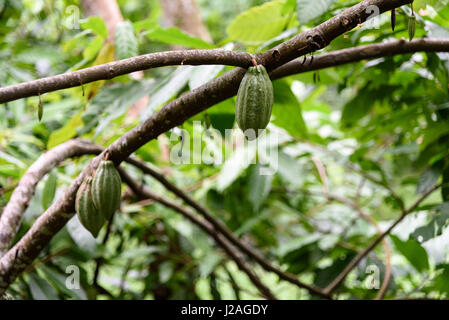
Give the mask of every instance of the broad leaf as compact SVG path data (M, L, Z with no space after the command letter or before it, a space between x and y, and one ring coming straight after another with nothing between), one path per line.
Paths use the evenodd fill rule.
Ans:
M250 45L257 45L273 38L281 33L284 29L289 19L283 14L284 1L271 1L260 6L254 7L242 13L233 20L227 28L227 32L230 38L244 43Z
M152 30L145 34L150 40L162 42L168 44L182 46L189 48L204 49L214 49L215 47L214 45L205 41L200 38L195 37L185 33L178 29L179 28L172 27L165 29L158 27Z
M115 47L115 56L117 60L125 59L128 58L133 57L138 55L138 45L137 40L134 34L133 25L128 21L124 21L116 25L115 31L114 43Z
M389 235L393 242L396 248L412 265L416 270L420 272L429 268L428 256L426 250L421 246L419 242L413 239L410 239L406 241L403 241L394 235Z
M52 203L55 195L57 182L57 175L55 171L52 171L48 176L44 186L42 198L42 206L44 210L48 209Z

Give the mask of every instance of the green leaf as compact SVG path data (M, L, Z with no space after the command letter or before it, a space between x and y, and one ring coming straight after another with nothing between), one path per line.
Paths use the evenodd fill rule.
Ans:
M298 160L289 155L282 151L278 152L278 173L285 181L293 186L302 186L305 180L306 175L303 168L299 163Z
M273 175L261 175L260 172L261 167L258 163L257 165L251 167L250 172L250 176L248 184L252 187L249 188L249 197L248 197L250 201L253 206L255 212L258 212L260 207L265 200L269 193L271 189L271 185L273 177Z
M274 104L272 113L273 117L273 124L286 130L291 136L303 138L307 136L307 128L304 120L302 116L302 110L297 98L292 91L287 81L283 80L273 81L274 97Z
M411 264L416 270L420 272L429 268L428 256L426 250L421 246L419 242L413 239L410 239L406 241L401 241L398 237L394 235L389 235L393 242L396 248Z
M52 171L48 176L44 186L42 198L42 206L44 210L48 209L52 203L55 195L57 183L57 175L55 171Z
M248 147L243 146L235 150L229 158L225 162L217 179L217 187L218 191L222 191L232 184L252 162L256 155L257 149L252 145L248 145Z
M205 65L201 66L196 66L191 68L193 68L189 81L189 86L191 90L193 90L215 78L224 68L224 66L220 65Z
M446 202L439 205L434 208L436 212L433 214L433 218L425 225L417 228L414 232L410 234L410 238L414 239L422 243L438 236L442 234L444 230L447 226L449 222L449 202Z
M118 23L115 29L114 43L115 49L115 56L117 60L120 60L136 56L138 55L138 45L137 40L134 33L133 26L130 21L125 21Z
M417 194L421 194L426 192L432 188L435 184L439 177L441 172L441 169L434 165L435 166L431 166L427 167L419 179L416 191Z
M336 1L334 0L297 0L297 16L299 24L303 25L312 20L320 16L329 10L330 6Z
M295 11L296 7L296 0L286 0L282 9L282 14L286 14L292 11Z
M230 24L227 29L227 32L231 40L236 40L249 45L257 45L273 38L283 32L283 31L289 19L283 15L284 1L271 1L259 6L254 7L238 15Z
M31 294L34 300L58 300L59 298L57 293L55 289L45 280L33 273L29 273L29 286Z
M65 126L51 133L47 145L47 149L50 149L64 142L73 138L77 135L76 129L83 124L81 117L81 112L75 115L69 120Z
M442 272L438 274L433 281L435 290L436 289L443 293L449 294L449 285L448 287L449 279L449 264L442 264L438 265L437 270L443 269L442 270Z
M94 38L84 50L83 53L83 59L89 61L95 58L100 51L103 45L105 39L101 37L98 36Z
M97 16L91 16L86 20L82 20L80 24L83 29L86 30L91 30L94 34L98 35L104 39L108 38L108 32L107 27L104 21L101 17Z
M444 135L448 134L449 132L449 123L445 122L435 122L433 123L429 123L423 133L423 137L422 141L420 145L420 150L424 150L429 144L435 141Z
M145 34L149 39L153 41L157 41L168 44L182 46L189 48L204 49L214 49L215 47L214 45L205 41L201 39L187 34L178 29L179 28L172 27L165 29L157 27Z
M374 104L376 98L376 93L366 88L359 91L357 95L351 100L344 105L341 120L342 125L345 127L349 127L353 126L356 122L366 115L372 108Z
M191 76L192 66L180 66L176 70L167 80L162 82L157 89L152 95L148 106L145 110L141 112L140 118L142 121L148 118L155 110L155 109L164 104L181 91L185 87L189 80Z

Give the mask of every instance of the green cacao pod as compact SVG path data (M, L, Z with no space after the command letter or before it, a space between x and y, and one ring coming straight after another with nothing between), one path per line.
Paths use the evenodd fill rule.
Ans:
M272 83L264 66L262 65L258 65L254 67L250 67L241 81L237 95L236 106L236 117L237 123L240 128L244 132L249 129L254 129L256 138L258 135L258 130L266 128L270 120L274 98L273 95L273 88Z
M97 237L100 230L104 224L105 220L103 216L95 207L92 198L91 186L92 184L92 178L88 177L81 185L77 192L76 197L75 207L78 218L82 225L95 237Z
M94 205L107 221L109 220L119 205L121 196L121 178L113 162L108 160L102 160L95 173L92 184L92 197Z
M409 40L410 42L413 38L415 34L416 28L416 16L412 15L413 16L409 16L408 27Z

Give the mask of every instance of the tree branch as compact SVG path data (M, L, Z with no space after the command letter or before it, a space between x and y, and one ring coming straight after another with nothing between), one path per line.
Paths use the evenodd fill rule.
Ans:
M245 72L243 68L237 68L214 80L191 91L172 101L158 112L154 114L148 119L118 139L106 149L110 157L117 165L128 157L133 152L162 133L181 124L192 116L236 94L240 82ZM83 170L66 191L64 195L57 201L42 215L36 221L21 240L0 259L0 293L6 290L9 285L38 255L41 250L51 239L67 222L73 216L75 195L85 176L97 167L103 155L102 154L92 160L90 164ZM412 0L365 0L360 3L346 10L316 27L298 35L274 48L264 53L255 55L256 60L271 70L293 59L326 46L333 39L366 20L368 16L367 7L373 5L378 6L380 14L391 9L408 3Z
M425 52L449 52L449 39L435 38L420 38L411 41L407 41L403 39L384 43L373 44L345 49L335 51L314 56L313 63L309 62L303 63L303 59L297 59L283 65L275 70L271 74L271 78L276 79L300 73L351 63L368 59L372 59L402 54L413 53L422 51Z
M82 85L99 80L108 80L121 75L152 68L175 65L191 65L222 64L246 68L250 66L251 55L247 53L217 49L211 50L184 50L153 53L100 65L72 72L0 88L0 104L18 99ZM362 23L370 15L366 9L370 6L378 6L381 13L411 2L411 0L396 0L392 1L378 0L365 0L316 27L306 32L300 34L272 49L255 55L258 62L267 66L267 70L271 70L299 56L324 48L336 37ZM447 45L435 43L408 45L406 41L402 41L405 47L392 45L384 47L363 48L362 53L343 50L323 55L318 62L323 64L322 68L352 62L352 56L356 61L367 59L371 55L378 57L387 55L419 51L448 51ZM298 61L283 67L272 76L276 78L301 72L316 70L318 65L314 59L315 63L304 66Z
M17 99L40 95L44 93L80 86L99 80L108 80L123 75L138 71L165 66L182 65L199 65L218 64L234 66L238 66L246 68L251 64L251 55L247 53L220 49L215 49L211 50L183 50L152 53L99 65L67 73L0 88L0 104Z
M399 218L385 231L374 240L367 248L360 252L353 258L339 275L325 288L324 293L330 294L338 287L353 268L370 252L376 247L378 243L396 227L407 215L415 210L423 200L425 200L427 197L441 186L441 183L433 187L429 190L421 195L409 208L402 212Z
M164 176L142 162L132 158L128 158L127 162L142 170L143 173L150 175L157 180L167 189L177 196L203 216L214 227L215 231L220 233L228 240L260 265L267 271L275 273L282 279L307 290L311 293L324 298L329 298L329 296L324 295L319 288L299 281L295 275L283 271L273 265L267 260L256 250L241 240L225 226L223 222L215 217L208 209L204 207L175 185L168 181Z
M13 192L9 201L5 207L0 218L0 258L7 251L20 225L23 214L28 206L29 202L34 194L36 186L41 179L58 164L65 159L75 157L89 153L89 154L101 152L102 148L83 142L82 140L74 139L66 142L41 155L28 169Z
M118 169L123 180L140 199L151 199L160 203L180 213L211 236L223 249L229 256L238 265L239 269L246 273L251 281L259 290L265 298L272 300L276 300L276 297L271 292L269 288L264 285L253 271L248 267L239 253L225 237L215 229L211 223L196 216L193 212L171 200L150 190L136 181L128 175L128 173L121 168Z

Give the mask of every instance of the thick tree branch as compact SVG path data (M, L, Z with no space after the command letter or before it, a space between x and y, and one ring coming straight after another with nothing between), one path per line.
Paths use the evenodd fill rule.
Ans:
M243 68L237 68L216 79L196 89L185 94L171 102L144 122L115 141L107 150L111 159L117 164L129 157L130 154L152 139L172 128L181 124L192 116L234 95L245 72ZM51 239L67 222L73 216L76 191L87 174L97 167L102 156L102 154L93 160L74 181L62 197L51 206L34 224L21 240L0 259L0 293L6 290L9 285L38 255L41 250ZM368 16L367 7L373 5L378 7L380 13L387 11L410 2L410 0L365 0L316 27L293 38L266 52L257 55L256 59L270 70L307 53L323 48L333 39L366 20Z
M34 193L37 182L59 163L68 158L91 154L98 154L102 152L104 148L92 144L87 141L78 139L74 139L62 144L41 156L29 169L21 179L16 190L26 190L26 192L19 192L20 197L13 194L10 201L5 209L8 214L8 220L5 220L5 225L9 220L11 223L17 223L15 230L8 228L0 229L0 234L4 234L12 240L20 224L21 219ZM228 229L203 207L192 199L186 194L167 180L163 176L140 161L130 157L126 161L131 164L142 170L145 174L149 174L159 181L169 190L200 212L204 212L213 221L212 225L220 225L220 230L215 229L215 233L223 233L224 238L231 238L235 246L244 252L247 252L250 257L259 257L255 260L262 260L264 265L270 264L253 249L236 238ZM94 287L96 283L102 258L98 258L94 276ZM108 229L103 243L107 240L111 226L112 218L108 225ZM10 245L5 243L5 251ZM309 286L305 284L300 287L307 288ZM231 253L233 257L236 253ZM283 273L279 269L278 273Z
M212 224L205 220L200 218L188 209L165 197L154 192L137 182L131 177L130 177L126 171L121 168L118 169L123 180L140 199L151 199L160 203L178 212L188 219L207 233L220 245L233 261L238 265L239 269L246 273L251 281L259 290L264 297L271 300L275 300L276 298L269 288L265 286L254 272L246 264L243 258L240 254L224 236L219 232L215 228Z
M0 103L6 102L26 97L39 95L44 93L83 85L94 81L111 79L118 76L142 70L164 66L185 64L189 65L222 64L247 68L250 64L251 56L246 53L218 49L214 50L189 50L154 53L126 59L92 67L76 71L6 87L0 89ZM369 6L377 6L381 13L411 2L410 0L395 0L391 1L381 0L365 0L318 26L306 32L300 34L274 48L263 53L256 54L257 60L271 70L299 56L324 48L335 38L345 32L350 30L363 21L371 14L371 10L366 11ZM334 62L336 56L330 56L327 64ZM287 69L291 68L296 69L294 64Z
M41 155L28 169L13 192L9 201L4 209L0 219L0 258L7 251L20 225L23 214L28 206L29 202L34 194L36 186L41 179L52 169L58 164L65 159L75 157L86 154L99 153L102 149L94 145L85 143L81 140L70 140L62 144Z
M143 70L165 66L180 65L196 65L219 64L234 66L248 67L251 62L251 55L247 53L220 49L212 50L182 50L152 53L117 61L91 67L68 73L58 75L0 88L0 103L2 103L26 97L35 96L45 93L83 85L92 82L100 80L108 80L123 75Z
M426 192L421 195L409 208L402 212L398 219L385 231L380 235L374 239L370 245L365 249L361 251L353 258L339 275L325 288L324 293L330 294L339 286L349 273L364 257L376 247L378 243L382 241L405 217L416 209L422 201L424 201L427 197L442 185L438 184L433 187Z

